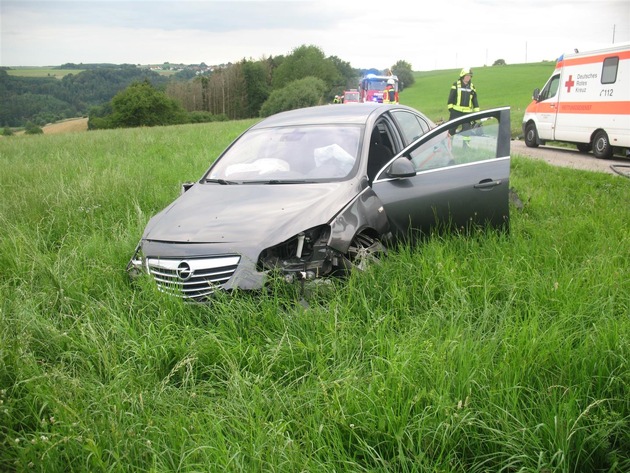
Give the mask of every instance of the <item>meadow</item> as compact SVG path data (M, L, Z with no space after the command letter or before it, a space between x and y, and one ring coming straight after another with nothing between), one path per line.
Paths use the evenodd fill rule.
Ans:
M511 183L524 205L512 208L509 235L481 232L468 236L436 236L415 247L397 247L380 263L343 281L332 281L303 293L300 287L277 285L263 294L219 294L210 305L189 305L158 292L149 280L131 284L124 269L148 219L178 195L181 182L198 179L224 147L256 120L191 125L0 138L0 399L0 471L85 472L515 472L630 472L630 182L621 176L553 167L521 156L513 156ZM452 75L445 72L437 94L431 73L418 73L416 82L400 99L434 116L443 110ZM530 84L533 66L507 68L500 83L513 84L522 78L523 88L506 87L497 105L523 106L535 86L542 86L553 66L547 65L542 78ZM480 89L492 90L480 71L474 77ZM484 91L482 107L489 108L493 99Z
M534 63L472 68L473 72L472 81L477 90L481 110L509 105L511 108L512 136L517 137L522 135L521 125L525 109L530 102L534 88L542 88L554 70L556 64L552 62ZM458 79L460 69L414 72L415 85L401 91L400 102L420 110L435 122L447 121L449 117L446 107L449 90L452 83Z
M60 69L52 67L19 67L7 70L7 74L15 76L36 78L43 77L52 77L60 79L69 74L78 74L84 70L80 69Z

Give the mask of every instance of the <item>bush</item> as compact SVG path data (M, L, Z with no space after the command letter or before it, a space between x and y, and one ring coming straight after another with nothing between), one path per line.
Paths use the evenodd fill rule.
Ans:
M265 101L261 108L260 115L262 117L269 116L279 112L305 107L320 105L324 103L324 95L327 89L326 83L321 79L314 77L308 77L291 82L286 86L271 93L270 97Z
M90 116L88 120L88 130L93 130L104 129L115 128L111 124L107 117Z
M182 107L163 92L156 89L148 80L142 82L135 82L114 97L111 103L113 114L107 119L113 127L129 127L152 126L181 124L186 122L186 115Z
M222 121L227 121L228 119L225 114L220 114L216 115L206 111L193 111L188 113L188 123L204 123Z
M13 132L11 128L9 127L4 127L2 132L2 136L12 136L13 134Z
M25 127L25 134L33 135L38 134L43 134L43 129L39 126L31 122L28 122Z
M399 91L405 90L403 89L411 86L415 83L415 79L413 75L412 68L411 64L403 60L399 60L392 68L393 74L397 76L399 81Z

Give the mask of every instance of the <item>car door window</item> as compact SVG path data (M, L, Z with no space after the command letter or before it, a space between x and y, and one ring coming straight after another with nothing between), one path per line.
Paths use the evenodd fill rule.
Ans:
M387 164L394 155L391 148L384 144L384 136L387 136L384 125L377 124L372 131L370 141L368 159L367 173L369 181L372 182L380 169Z
M392 115L398 124L406 145L410 144L426 133L430 128L429 124L419 116L410 112L402 110L391 111Z
M435 136L423 146L409 151L409 157L417 172L480 161L494 158L497 144L499 129L499 120L495 117L487 117L477 121L464 122L456 129L460 130L453 135L446 131Z

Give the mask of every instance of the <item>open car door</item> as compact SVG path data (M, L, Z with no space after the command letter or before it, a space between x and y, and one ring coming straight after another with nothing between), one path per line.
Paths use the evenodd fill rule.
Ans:
M382 202L395 239L407 239L409 228L427 235L435 231L466 230L480 225L509 231L510 128L510 108L504 107L470 114L439 126L425 134L403 150L378 172L372 186L374 191Z

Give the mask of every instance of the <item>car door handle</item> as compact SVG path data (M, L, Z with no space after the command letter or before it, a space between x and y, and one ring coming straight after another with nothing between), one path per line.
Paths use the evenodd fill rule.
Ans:
M487 189L495 187L501 184L501 180L499 180L485 179L474 185L474 188L479 189Z

